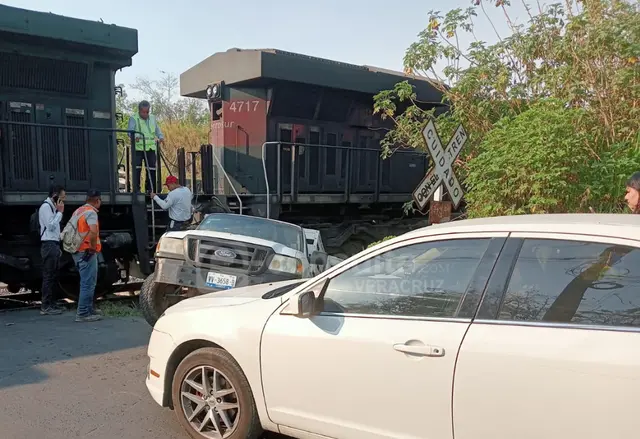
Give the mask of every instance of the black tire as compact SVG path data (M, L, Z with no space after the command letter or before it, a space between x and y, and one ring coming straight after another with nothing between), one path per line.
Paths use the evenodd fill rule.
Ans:
M162 313L158 314L154 305L154 298L157 287L155 289L154 274L150 274L144 281L141 287L139 298L139 306L143 316L148 323L153 327Z
M182 299L177 298L173 300L169 300L166 296L167 293L172 293L180 289L178 286L155 282L153 273L144 280L139 295L139 306L145 320L153 327L157 321L164 312L171 306Z
M214 368L224 376L235 390L236 400L239 406L237 422L232 433L226 438L231 439L258 439L263 432L257 411L252 391L247 379L237 362L223 349L215 348L201 348L188 355L179 365L173 377L172 390L172 399L174 410L180 424L193 439L201 439L205 437L198 433L188 420L184 412L181 395L183 381L190 372L199 367L204 366ZM234 424L236 418L227 416L227 418ZM218 425L223 424L219 420ZM203 410L203 414L208 413Z

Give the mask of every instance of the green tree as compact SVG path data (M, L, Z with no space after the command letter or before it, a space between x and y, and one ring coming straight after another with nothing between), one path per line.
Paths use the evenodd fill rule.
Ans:
M475 0L472 8L452 10L443 15L437 11L430 12L428 25L406 52L404 60L406 73L427 79L442 92L450 111L435 118L441 136L446 139L460 122L469 134L469 141L455 167L467 189L467 210L470 217L508 214L585 211L591 206L597 211L617 211L622 208L621 197L626 176L640 168L640 10L638 3L621 0L572 0L534 9L525 4L529 16L528 25L515 25L509 14L510 2L499 0L490 3L501 9L512 34L505 37L496 32L497 42L492 45L476 39L474 32L475 21L480 13L492 28L497 29L484 8L488 1ZM386 135L383 146L387 155L398 145L423 148L420 130L426 120L435 115L417 101L411 86L405 81L375 96L374 112L394 121L394 128ZM468 48L461 47L460 40L464 33L473 39ZM445 66L440 73L435 67L437 61L444 61ZM407 110L397 111L408 103Z

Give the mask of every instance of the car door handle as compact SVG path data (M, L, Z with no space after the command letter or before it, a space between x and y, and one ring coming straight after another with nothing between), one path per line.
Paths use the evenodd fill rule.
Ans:
M397 351L409 354L417 355L421 356L438 357L444 356L444 349L441 347L429 345L416 345L398 344L394 344L393 347Z

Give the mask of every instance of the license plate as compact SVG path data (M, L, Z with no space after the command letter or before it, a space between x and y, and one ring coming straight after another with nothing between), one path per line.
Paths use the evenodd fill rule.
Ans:
M236 283L237 277L233 275L221 274L223 273L208 272L206 280L206 285L209 287L221 289L230 289L234 287Z

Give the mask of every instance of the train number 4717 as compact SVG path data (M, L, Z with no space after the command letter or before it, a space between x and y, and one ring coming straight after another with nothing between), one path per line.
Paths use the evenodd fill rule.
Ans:
M248 100L246 101L234 101L230 104L229 109L234 112L256 112L260 101L258 100Z

